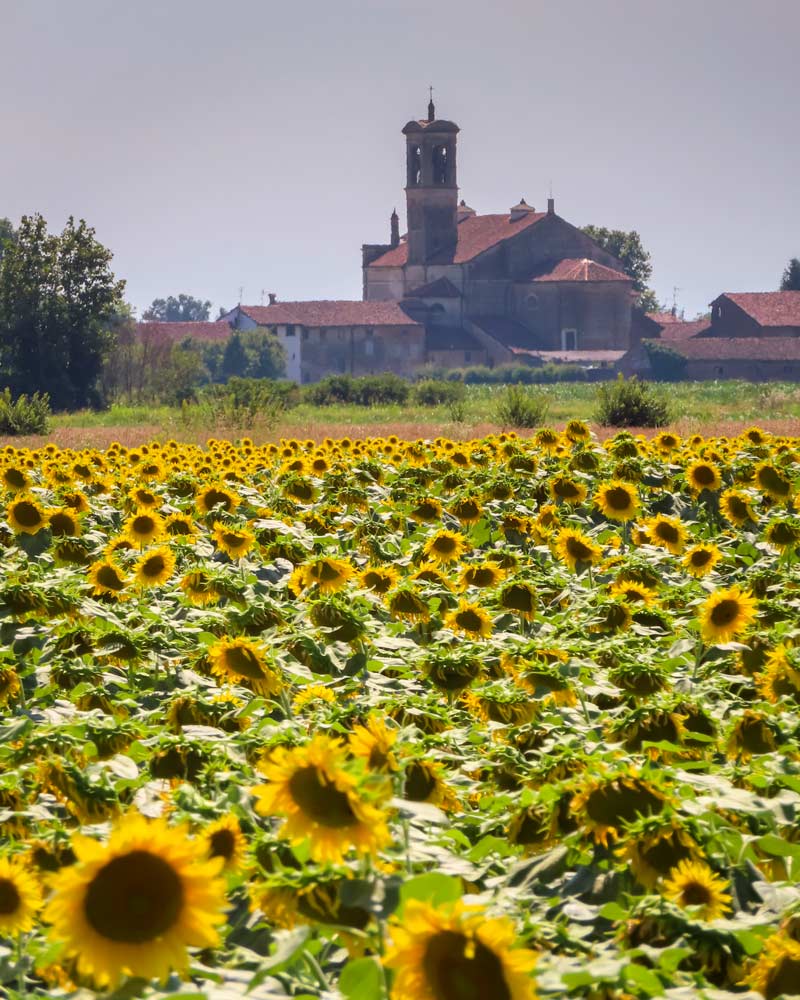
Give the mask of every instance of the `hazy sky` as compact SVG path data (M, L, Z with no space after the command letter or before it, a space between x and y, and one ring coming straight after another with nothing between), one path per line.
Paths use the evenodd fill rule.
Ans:
M540 209L552 180L557 212L569 222L638 230L653 259L655 290L693 315L722 291L773 290L789 257L800 256L799 1L790 0L404 0L0 0L0 217L39 211L58 230L69 214L85 218L114 253L114 268L140 312L154 297L187 292L223 304L259 303L263 290L283 298L361 298L360 245L388 240L389 215L396 204L404 226L404 123L425 113L429 83L434 83L437 114L459 123L459 179L462 195L479 213L506 211L522 197Z

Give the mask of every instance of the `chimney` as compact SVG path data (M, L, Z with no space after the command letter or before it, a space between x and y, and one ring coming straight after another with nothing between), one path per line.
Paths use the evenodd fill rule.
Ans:
M510 209L510 220L512 223L518 221L526 216L535 212L534 206L529 206L523 197L518 204Z
M553 197L549 197L547 201L547 215L555 215L555 201Z
M270 292L268 296L269 298L269 305L273 305L276 303L277 299L277 294L273 292Z
M399 220L396 210L394 208L390 221L391 229L390 244L392 248L397 247L400 243Z

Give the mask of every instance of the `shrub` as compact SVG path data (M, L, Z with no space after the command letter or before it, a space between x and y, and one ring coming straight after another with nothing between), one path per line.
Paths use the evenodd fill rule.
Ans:
M654 379L661 381L678 381L686 378L687 364L687 359L677 351L666 344L656 341L645 341L644 345L652 368Z
M231 377L227 383L207 385L198 391L196 401L183 403L181 420L188 425L229 426L239 428L253 426L256 422L269 426L274 426L284 411L299 401L299 389L293 382Z
M410 392L410 384L400 376L390 373L379 375L354 377L350 375L333 375L327 376L317 383L306 387L304 391L305 401L315 406L326 406L338 403L368 406L407 402Z
M597 394L597 408L594 418L596 422L604 426L623 427L660 427L668 423L670 418L669 406L665 398L649 383L640 381L634 376L627 380L620 373L615 381L601 385Z
M543 391L531 389L517 385L511 385L502 391L498 399L496 410L496 417L502 427L523 428L530 428L539 425L543 422L549 406L549 400Z
M412 399L421 406L432 406L455 403L464 399L465 393L464 383L453 381L446 381L435 379L428 379L416 384L412 390Z
M29 396L23 394L12 400L11 390L7 388L0 393L0 433L12 436L30 434L44 434L48 432L51 413L49 395L36 392Z

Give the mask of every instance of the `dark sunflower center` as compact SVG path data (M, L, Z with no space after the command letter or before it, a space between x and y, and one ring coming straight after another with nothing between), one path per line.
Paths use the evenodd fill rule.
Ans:
M176 519L170 523L169 529L171 534L178 535L184 535L189 534L191 530L189 522L184 520L178 520Z
M468 583L479 588L483 588L491 586L496 580L496 572L490 568L483 567L469 570L466 575L466 579Z
M665 522L659 522L656 527L655 532L656 536L661 540L669 544L673 544L679 541L680 534L674 525Z
M437 553L445 555L450 554L455 551L457 547L457 540L447 536L440 536L435 539L432 547Z
M764 995L767 1000L776 1000L776 997L797 995L800 990L800 960L785 956L781 956L767 975Z
M462 629L472 632L480 632L484 625L483 619L477 611L471 609L467 609L457 613L455 618L456 622Z
M295 802L307 816L321 825L332 828L344 828L355 824L358 820L352 809L347 795L322 779L316 767L310 766L298 770L289 780L289 790Z
M104 587L108 589L117 591L122 590L124 585L117 572L113 566L101 566L97 574L97 582Z
M681 899L684 905L689 906L708 905L712 900L711 892L707 886L698 882L690 881L683 888L681 895Z
M209 510L220 504L227 512L231 505L231 499L229 495L223 491L211 488L207 491L204 497L204 506Z
M690 849L683 844L675 836L671 835L659 839L656 843L642 851L643 860L663 876L682 861L689 858L691 854Z
M333 582L339 580L342 574L339 568L335 565L326 561L322 561L316 568L316 573L317 579L321 582Z
M6 879L0 879L0 915L10 915L16 912L21 903L21 897L13 881Z
M184 896L181 880L171 865L160 857L140 849L118 857L101 868L88 887L84 903L84 914L91 927L102 937L112 941L128 944L137 944L150 941L164 934L174 926L182 911Z
M141 515L136 517L132 523L132 532L137 535L142 536L150 535L155 529L155 522L149 515Z
M567 551L572 559L581 562L590 561L592 554L592 550L583 542L579 539L575 538L568 538L566 545Z
M502 594L500 602L502 607L509 610L516 610L522 612L531 612L534 607L534 596L531 590L526 586L519 584L513 584L505 589Z
M242 676L254 679L263 679L265 675L257 654L247 647L235 646L227 649L224 655L226 666L232 671Z
M732 497L729 501L729 508L731 515L737 519L742 520L748 519L749 515L747 506L740 498Z
M718 627L727 626L736 620L741 611L739 603L734 599L723 599L711 610L710 619L713 624Z
M76 529L76 525L74 519L69 515L59 511L50 518L50 527L54 536L59 537L73 535Z
M619 511L627 510L632 501L631 497L627 490L622 487L614 487L606 492L605 497L607 505L613 509Z
M220 829L212 833L210 837L210 853L212 857L222 856L226 861L231 859L235 850L236 841L233 832L227 829Z
M426 947L422 963L425 979L435 1000L512 1000L512 994L505 980L501 961L491 950L477 940L470 941L464 934L454 931L441 931L431 938Z
M405 797L410 801L421 802L426 801L435 789L436 783L435 777L423 763L415 762L406 770Z
M20 471L13 468L6 469L4 476L5 480L8 485L15 488L20 489L25 486L27 481L25 475Z
M708 466L699 466L694 469L693 476L696 482L701 485L710 485L716 481L716 476L714 470Z
M234 549L245 546L247 540L245 536L234 533L224 533L222 536L223 543L228 547Z
M691 560L692 565L697 568L701 568L707 564L711 559L712 553L707 550L699 550L692 553Z
M631 786L616 781L596 789L589 797L586 804L587 813L594 822L613 827L634 821L638 815L647 816L661 811L663 807L663 800L644 785L637 782Z
M144 576L151 577L156 577L164 571L165 567L165 561L163 555L153 555L146 560L142 566L142 572Z
M14 516L19 524L25 527L34 527L42 522L42 517L40 511L33 503L26 501L21 501L14 506Z

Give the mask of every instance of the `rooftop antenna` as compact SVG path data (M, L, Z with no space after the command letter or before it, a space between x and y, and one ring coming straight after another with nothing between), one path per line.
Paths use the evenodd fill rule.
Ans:
M238 304L241 306L243 298L243 286L239 286L239 291Z
M677 294L681 289L677 286L673 286L673 299L672 310L671 310L673 317L677 316Z

